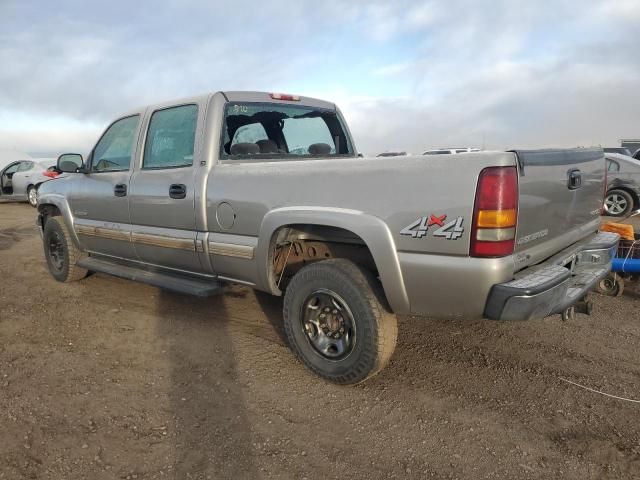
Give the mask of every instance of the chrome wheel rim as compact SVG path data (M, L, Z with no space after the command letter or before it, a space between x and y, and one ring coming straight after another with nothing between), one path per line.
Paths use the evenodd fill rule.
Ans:
M605 202L605 206L607 213L616 214L621 214L627 209L628 203L626 198L621 195L617 194L611 194L606 197Z
M64 248L62 240L58 232L53 232L50 236L48 242L48 255L52 265L57 271L61 271L64 267Z
M32 206L33 204L33 206L37 205L37 191L35 187L33 187L29 190L28 195L28 199Z
M346 302L333 291L325 289L319 289L308 295L302 305L301 317L301 326L304 334L312 348L323 358L331 360L341 360L347 357L353 350L356 340L356 328L353 315Z

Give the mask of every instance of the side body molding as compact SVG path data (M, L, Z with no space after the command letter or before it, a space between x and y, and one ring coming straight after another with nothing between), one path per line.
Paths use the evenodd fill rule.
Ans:
M397 253L392 235L387 225L380 219L357 210L327 207L296 206L275 209L266 214L262 222L256 253L256 259L258 271L258 287L275 295L281 295L281 291L277 288L275 280L271 276L269 250L275 232L281 227L297 224L306 224L326 226L341 228L352 232L359 236L367 245L375 261L386 297L393 311L399 314L405 314L410 312L410 306L401 271Z
M69 205L65 196L57 193L44 193L38 197L38 211L41 212L41 207L47 205L52 205L58 208L61 213L70 235L75 244L78 248L82 249L81 243L75 230L74 225L74 218ZM37 221L40 222L40 217Z

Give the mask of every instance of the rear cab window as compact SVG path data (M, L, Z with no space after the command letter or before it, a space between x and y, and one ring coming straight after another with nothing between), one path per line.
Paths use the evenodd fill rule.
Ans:
M246 103L230 102L225 108L220 157L224 159L293 159L319 157L354 156L353 149L342 120L335 110L299 105L264 103Z

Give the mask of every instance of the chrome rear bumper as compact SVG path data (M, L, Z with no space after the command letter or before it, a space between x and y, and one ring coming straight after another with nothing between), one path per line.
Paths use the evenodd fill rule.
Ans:
M544 317L563 312L568 308L582 300L611 270L611 264L616 252L619 237L616 233L601 232L567 256L562 256L562 263L558 263L558 256L542 264L526 270L521 276L509 282L494 285L489 294L484 313L485 318L503 320L525 320Z

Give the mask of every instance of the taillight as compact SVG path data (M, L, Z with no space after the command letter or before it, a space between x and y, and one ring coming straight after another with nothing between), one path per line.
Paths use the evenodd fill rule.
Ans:
M602 205L600 209L600 215L606 215L607 213L605 207L605 202L608 184L608 170L609 162L605 159L604 179L603 194Z
M43 172L43 175L50 178L56 178L59 174L59 173L51 171L45 171L47 172Z
M276 93L272 93L271 92L270 97L275 100L294 101L300 101L300 97L298 96L287 94Z
M514 250L518 208L518 186L517 171L515 167L490 167L482 170L479 177L476 193L470 248L470 255L474 257L501 257L511 255Z

